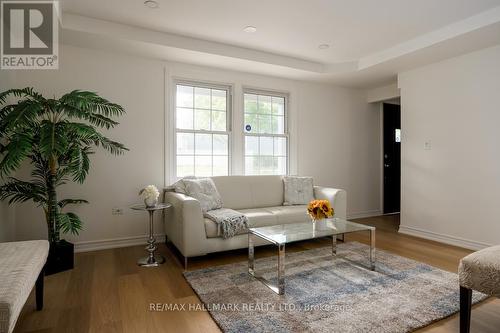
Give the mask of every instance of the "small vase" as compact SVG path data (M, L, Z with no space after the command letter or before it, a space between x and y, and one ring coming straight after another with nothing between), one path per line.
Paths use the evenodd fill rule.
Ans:
M314 223L314 229L318 231L324 231L330 229L327 224L328 219L318 219L320 220L316 220L312 223Z
M145 198L144 201L146 207L148 208L155 207L157 205L158 201L158 199L156 198Z

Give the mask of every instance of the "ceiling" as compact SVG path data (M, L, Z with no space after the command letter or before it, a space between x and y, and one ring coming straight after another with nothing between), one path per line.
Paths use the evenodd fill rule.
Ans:
M63 41L70 44L113 49L157 58L173 60L301 79L331 82L349 86L373 86L393 79L399 71L500 43L500 0L266 0L243 1L239 0L158 0L159 8L153 9L145 7L142 0L63 0L62 4L63 16ZM257 27L256 33L245 33L242 28L249 25ZM331 45L327 50L318 49L319 44Z

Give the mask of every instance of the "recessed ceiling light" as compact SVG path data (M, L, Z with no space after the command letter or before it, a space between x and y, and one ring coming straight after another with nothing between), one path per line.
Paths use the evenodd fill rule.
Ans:
M248 26L244 28L243 31L249 33L255 33L257 30L257 28L253 26Z
M159 8L159 5L157 1L153 0L147 0L143 2L146 7L154 9Z
M319 49L324 50L329 48L331 46L327 44L320 44L318 47Z

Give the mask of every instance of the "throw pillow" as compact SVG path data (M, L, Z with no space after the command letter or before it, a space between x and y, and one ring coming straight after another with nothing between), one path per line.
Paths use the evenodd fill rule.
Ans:
M196 179L196 177L194 176L187 176L183 178L166 187L164 190L167 192L174 192L184 194L186 194L186 190L184 182L185 179Z
M205 213L208 211L222 208L222 200L220 195L212 179L208 178L199 178L197 179L184 179L183 182L185 186L186 193L185 194L199 200L203 213Z
M307 205L310 201L314 199L313 178L309 177L286 176L283 178L284 188L284 201L283 205Z

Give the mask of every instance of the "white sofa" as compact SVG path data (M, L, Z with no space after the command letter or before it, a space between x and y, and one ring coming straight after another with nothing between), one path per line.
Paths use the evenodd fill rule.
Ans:
M304 222L308 219L305 205L283 206L284 193L282 176L222 176L212 178L222 198L224 207L233 209L242 212L248 217L250 227L267 226L271 225ZM218 236L216 223L204 217L198 200L183 194L164 191L164 201L172 204L173 207L166 212L164 221L167 239L173 243L185 258L196 256L204 255L209 253L244 248L248 247L248 238L245 231L231 238L225 239ZM341 189L336 189L318 186L314 186L314 195L316 199L328 199L333 205L335 217L346 218L346 192Z

